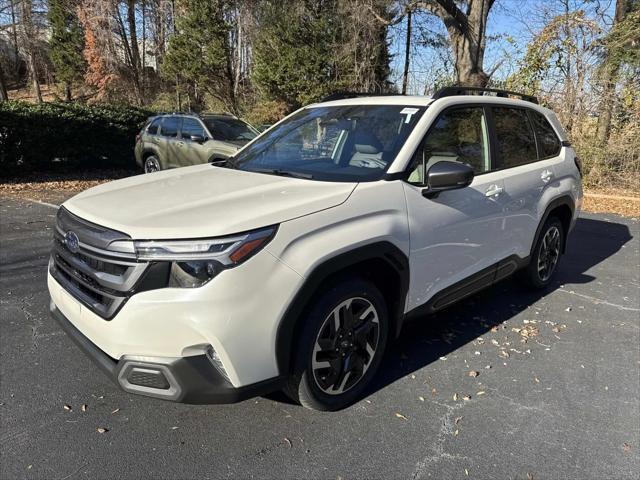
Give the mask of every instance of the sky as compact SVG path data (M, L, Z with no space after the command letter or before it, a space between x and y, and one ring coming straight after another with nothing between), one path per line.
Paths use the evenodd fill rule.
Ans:
M543 15L552 16L561 12L561 0L496 0L488 19L487 31L488 39L484 62L485 71L490 71L499 63L499 67L494 74L493 79L504 79L517 69L517 61L523 57L529 42L544 24ZM447 49L437 49L418 45L421 32L416 30L415 24L425 25L425 32L447 35L444 26L438 18L422 14L414 21L413 42L410 61L408 93L415 94L423 94L431 92L440 75L453 71L453 66L445 67L447 60L452 61ZM392 69L391 80L401 89L405 50L406 20L390 28L388 37L393 58L391 63ZM587 8L591 14L595 14L596 10L604 12L605 18L614 16L615 0L568 0L570 9Z

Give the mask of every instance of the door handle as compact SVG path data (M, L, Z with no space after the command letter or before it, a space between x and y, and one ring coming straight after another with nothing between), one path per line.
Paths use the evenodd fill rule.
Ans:
M180 147L184 146L184 142L180 141L179 142L178 140L177 145Z
M544 183L548 183L553 177L554 176L553 172L547 169L548 170L544 170L541 174L541 178Z
M499 186L494 184L494 185L489 186L487 190L485 192L485 196L488 197L496 197L502 193L503 192L503 188Z

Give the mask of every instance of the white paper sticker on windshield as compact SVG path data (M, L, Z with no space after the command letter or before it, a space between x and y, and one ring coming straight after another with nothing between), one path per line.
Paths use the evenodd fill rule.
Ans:
M420 108L415 108L405 107L399 114L406 115L405 122L403 123L408 123L411 121L411 117L420 110L418 109Z

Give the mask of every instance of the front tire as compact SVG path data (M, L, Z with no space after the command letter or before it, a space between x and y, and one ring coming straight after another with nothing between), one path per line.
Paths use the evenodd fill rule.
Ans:
M154 155L150 155L144 159L143 167L144 173L153 173L162 170L162 165L160 162L159 158Z
M307 408L324 411L335 411L346 407L358 399L378 369L386 347L389 328L387 306L381 293L372 283L358 278L350 278L337 283L314 301L306 311L298 338L293 368L286 390L287 395Z
M550 217L544 224L537 242L531 256L530 263L522 272L521 278L527 286L537 289L541 289L549 285L553 279L562 253L562 247L564 243L565 235L564 228L560 220L556 217Z

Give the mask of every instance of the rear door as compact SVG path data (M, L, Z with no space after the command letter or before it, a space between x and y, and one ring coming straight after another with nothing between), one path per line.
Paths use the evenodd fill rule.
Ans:
M159 151L161 156L161 161L163 164L163 168L170 168L180 166L179 153L177 148L181 147L177 144L182 141L178 137L181 121L181 116L164 116L160 129L160 147Z
M184 117L182 122L181 131L181 139L182 143L178 149L178 153L181 165L192 165L204 163L208 162L208 150L205 144L208 140L203 125L197 118L191 117ZM200 141L191 139L192 136L197 136L203 138Z
M539 220L542 216L545 205L542 198L551 196L555 183L555 166L560 159L561 144L544 116L528 108L505 106L493 106L492 111L498 166L504 177L506 196L508 200L505 211L506 241L511 254L515 253L522 258L529 256Z

